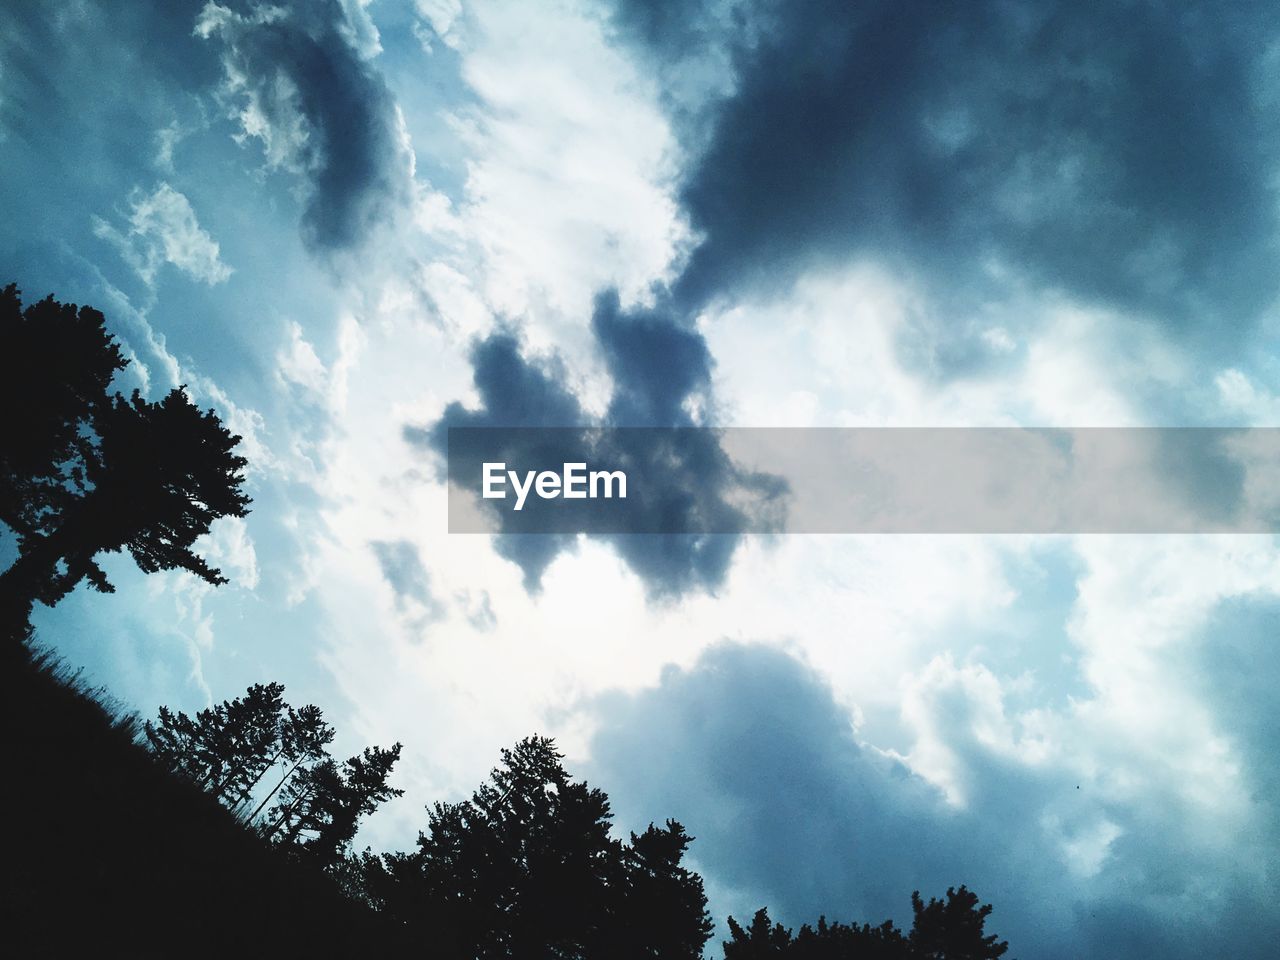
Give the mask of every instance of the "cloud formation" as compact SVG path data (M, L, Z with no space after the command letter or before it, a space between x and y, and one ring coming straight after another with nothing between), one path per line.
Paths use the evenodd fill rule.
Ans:
M723 644L709 649L690 669L668 668L657 687L638 694L605 696L597 702L592 776L617 798L622 823L645 823L661 810L673 810L698 838L694 852L730 910L747 914L763 904L788 925L816 919L816 915L874 921L903 916L905 899L913 889L936 892L965 882L997 907L991 923L1019 954L1053 959L1087 955L1159 956L1262 955L1278 931L1267 911L1269 880L1245 835L1224 850L1191 811L1143 790L1122 801L1108 782L1109 771L1075 769L1060 756L1048 764L1041 732L1005 715L999 683L986 669L938 659L917 679L907 701L915 720L940 735L963 782L963 800L951 798L896 757L858 740L850 714L819 674L784 652L767 646ZM1258 794L1270 831L1275 825L1273 799Z
M602 295L590 326L613 383L607 418L617 425L689 423L690 410L710 410L711 355L693 317L708 304L754 293L786 291L804 274L868 257L916 279L933 315L912 320L897 344L903 365L947 376L1004 363L1017 344L1007 331L970 321L986 304L1032 287L1142 317L1217 349L1239 342L1280 292L1271 265L1277 256L1276 150L1259 7L1240 5L1227 16L1207 16L1208 8L1137 4L1108 12L1057 2L1034 7L881 2L797 7L763 1L701 5L690 11L623 3L617 9L618 29L664 67L670 105L692 160L681 179L680 200L700 241L655 308L623 312ZM700 111L688 110L691 83L707 99ZM694 65L729 79L692 81ZM556 550L546 545L534 549L546 561Z
M416 544L407 540L376 540L369 543L384 579L392 591L397 611L411 620L418 629L442 617L445 611L443 605L432 593L430 576L422 562Z
M281 169L298 177L307 185L302 224L304 239L313 250L334 251L349 248L363 240L381 219L391 217L408 198L413 164L394 98L379 73L364 56L377 48L361 7L330 0L286 5L250 4L241 11L211 1L202 10L194 28L197 36L221 43L224 79L223 93L242 140L258 140L269 169ZM347 14L348 6L358 14L354 21Z
M675 288L683 300L695 304L743 287L787 286L803 270L868 254L923 274L955 304L984 296L1011 273L1090 302L1149 315L1177 329L1200 325L1219 337L1250 324L1276 297L1276 132L1273 40L1278 27L1262 5L1133 3L1103 6L1053 2L1032 5L901 2L781 4L735 4L736 17L662 18L622 3L622 29L660 61L669 62L720 46L732 51L733 91L711 106L715 129L683 183L682 202L704 240Z
M153 283L158 270L163 263L170 263L194 279L210 285L222 282L230 277L233 270L221 261L219 244L201 227L187 197L163 181L149 195L136 189L131 197L126 229L122 231L99 217L93 218L94 234L112 243L148 286Z
M750 527L748 510L768 511L785 490L776 479L743 471L732 462L710 430L667 435L656 445L648 434L612 433L620 449L587 449L581 436L564 434L513 435L505 456L506 463L607 463L634 478L628 497L628 513L669 519L647 523L649 530L670 526L696 529L699 524L672 522L671 516L702 517L716 530L741 531ZM701 411L710 394L711 359L702 335L675 322L660 308L622 311L616 291L607 291L596 299L591 326L614 387L602 425L629 427L677 427L701 425ZM542 363L523 358L518 340L511 332L499 332L478 343L473 351L474 381L482 405L473 411L454 401L430 430L407 427L405 437L439 454L467 460L469 470L480 471L481 453L447 447L449 427L585 427L595 423L564 384L566 373L558 358ZM655 596L674 596L696 589L714 590L723 580L741 536L734 532L698 535L680 534L611 535L606 538ZM550 562L577 540L570 534L527 534L497 537L497 550L523 567L527 586L535 589ZM518 533L524 514L502 513L503 533ZM645 485L645 475L661 475L662 484ZM645 489L661 491L662 497L645 501ZM514 443L535 443L538 449L515 449Z

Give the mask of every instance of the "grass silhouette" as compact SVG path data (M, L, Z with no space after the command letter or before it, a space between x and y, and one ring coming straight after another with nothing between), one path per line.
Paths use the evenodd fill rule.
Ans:
M269 955L365 955L390 945L394 930L371 910L345 897L330 877L279 855L247 825L192 782L165 773L141 742L142 722L101 689L94 688L52 654L34 647L8 644L0 670L0 762L4 768L3 813L10 826L5 859L2 940L12 956L94 954L107 943L134 956Z

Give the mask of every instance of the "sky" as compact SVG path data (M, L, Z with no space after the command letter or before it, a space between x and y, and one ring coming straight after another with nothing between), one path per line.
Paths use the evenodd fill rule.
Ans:
M439 436L447 425L797 426L1280 426L1280 20L1272 3L1118 0L1105 3L710 0L309 0L143 3L17 0L0 8L0 282L101 309L131 362L118 385L157 397L179 383L243 437L253 513L217 524L200 548L232 581L217 590L183 573L140 574L125 557L105 558L115 595L81 590L35 616L39 637L132 709L196 709L276 679L292 703L317 702L339 730L338 751L403 741L399 797L372 817L359 840L383 851L411 847L431 801L466 797L510 743L535 731L557 737L570 770L609 792L620 832L674 816L687 826L717 921L767 905L777 920L910 918L909 895L966 883L995 908L990 924L1022 958L1265 956L1280 936L1279 710L1280 550L1274 536L932 536L500 537L448 534ZM697 477L709 505L723 505L732 471L711 439Z

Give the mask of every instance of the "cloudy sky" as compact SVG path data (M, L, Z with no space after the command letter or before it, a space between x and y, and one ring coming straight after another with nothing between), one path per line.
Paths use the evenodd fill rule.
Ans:
M1023 958L1261 956L1279 938L1280 772L1276 755L1280 553L1274 536L830 536L574 539L447 535L439 425L1045 426L1280 425L1280 18L1267 2L836 2L576 0L188 0L161 4L18 0L0 10L0 282L101 308L132 361L120 385L156 396L180 383L244 437L254 513L217 526L203 549L234 581L217 591L180 574L144 576L116 556L107 561L117 594L77 593L36 617L40 636L131 706L197 708L274 678L293 702L318 702L340 729L339 749L403 740L402 797L375 816L361 838L379 850L410 846L432 800L464 796L513 740L535 731L557 736L573 770L609 791L622 829L673 816L688 825L717 919L768 904L780 920L903 918L910 893L966 883L997 907L992 924Z

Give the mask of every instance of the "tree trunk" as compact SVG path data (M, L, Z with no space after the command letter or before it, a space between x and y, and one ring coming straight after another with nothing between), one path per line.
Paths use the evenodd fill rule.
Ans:
M303 801L310 798L311 793L309 792L302 794L291 803L269 829L264 836L268 838L272 837L279 829L289 815L293 813ZM296 836L297 828L292 835Z
M251 783L241 790L240 795L232 806L236 807L245 802L248 798L251 792L261 781L267 771L273 768L285 751L280 749L261 770Z
M303 761L301 757L286 774L282 778L253 812L250 817L250 821L254 820L270 801L276 793L294 773Z

